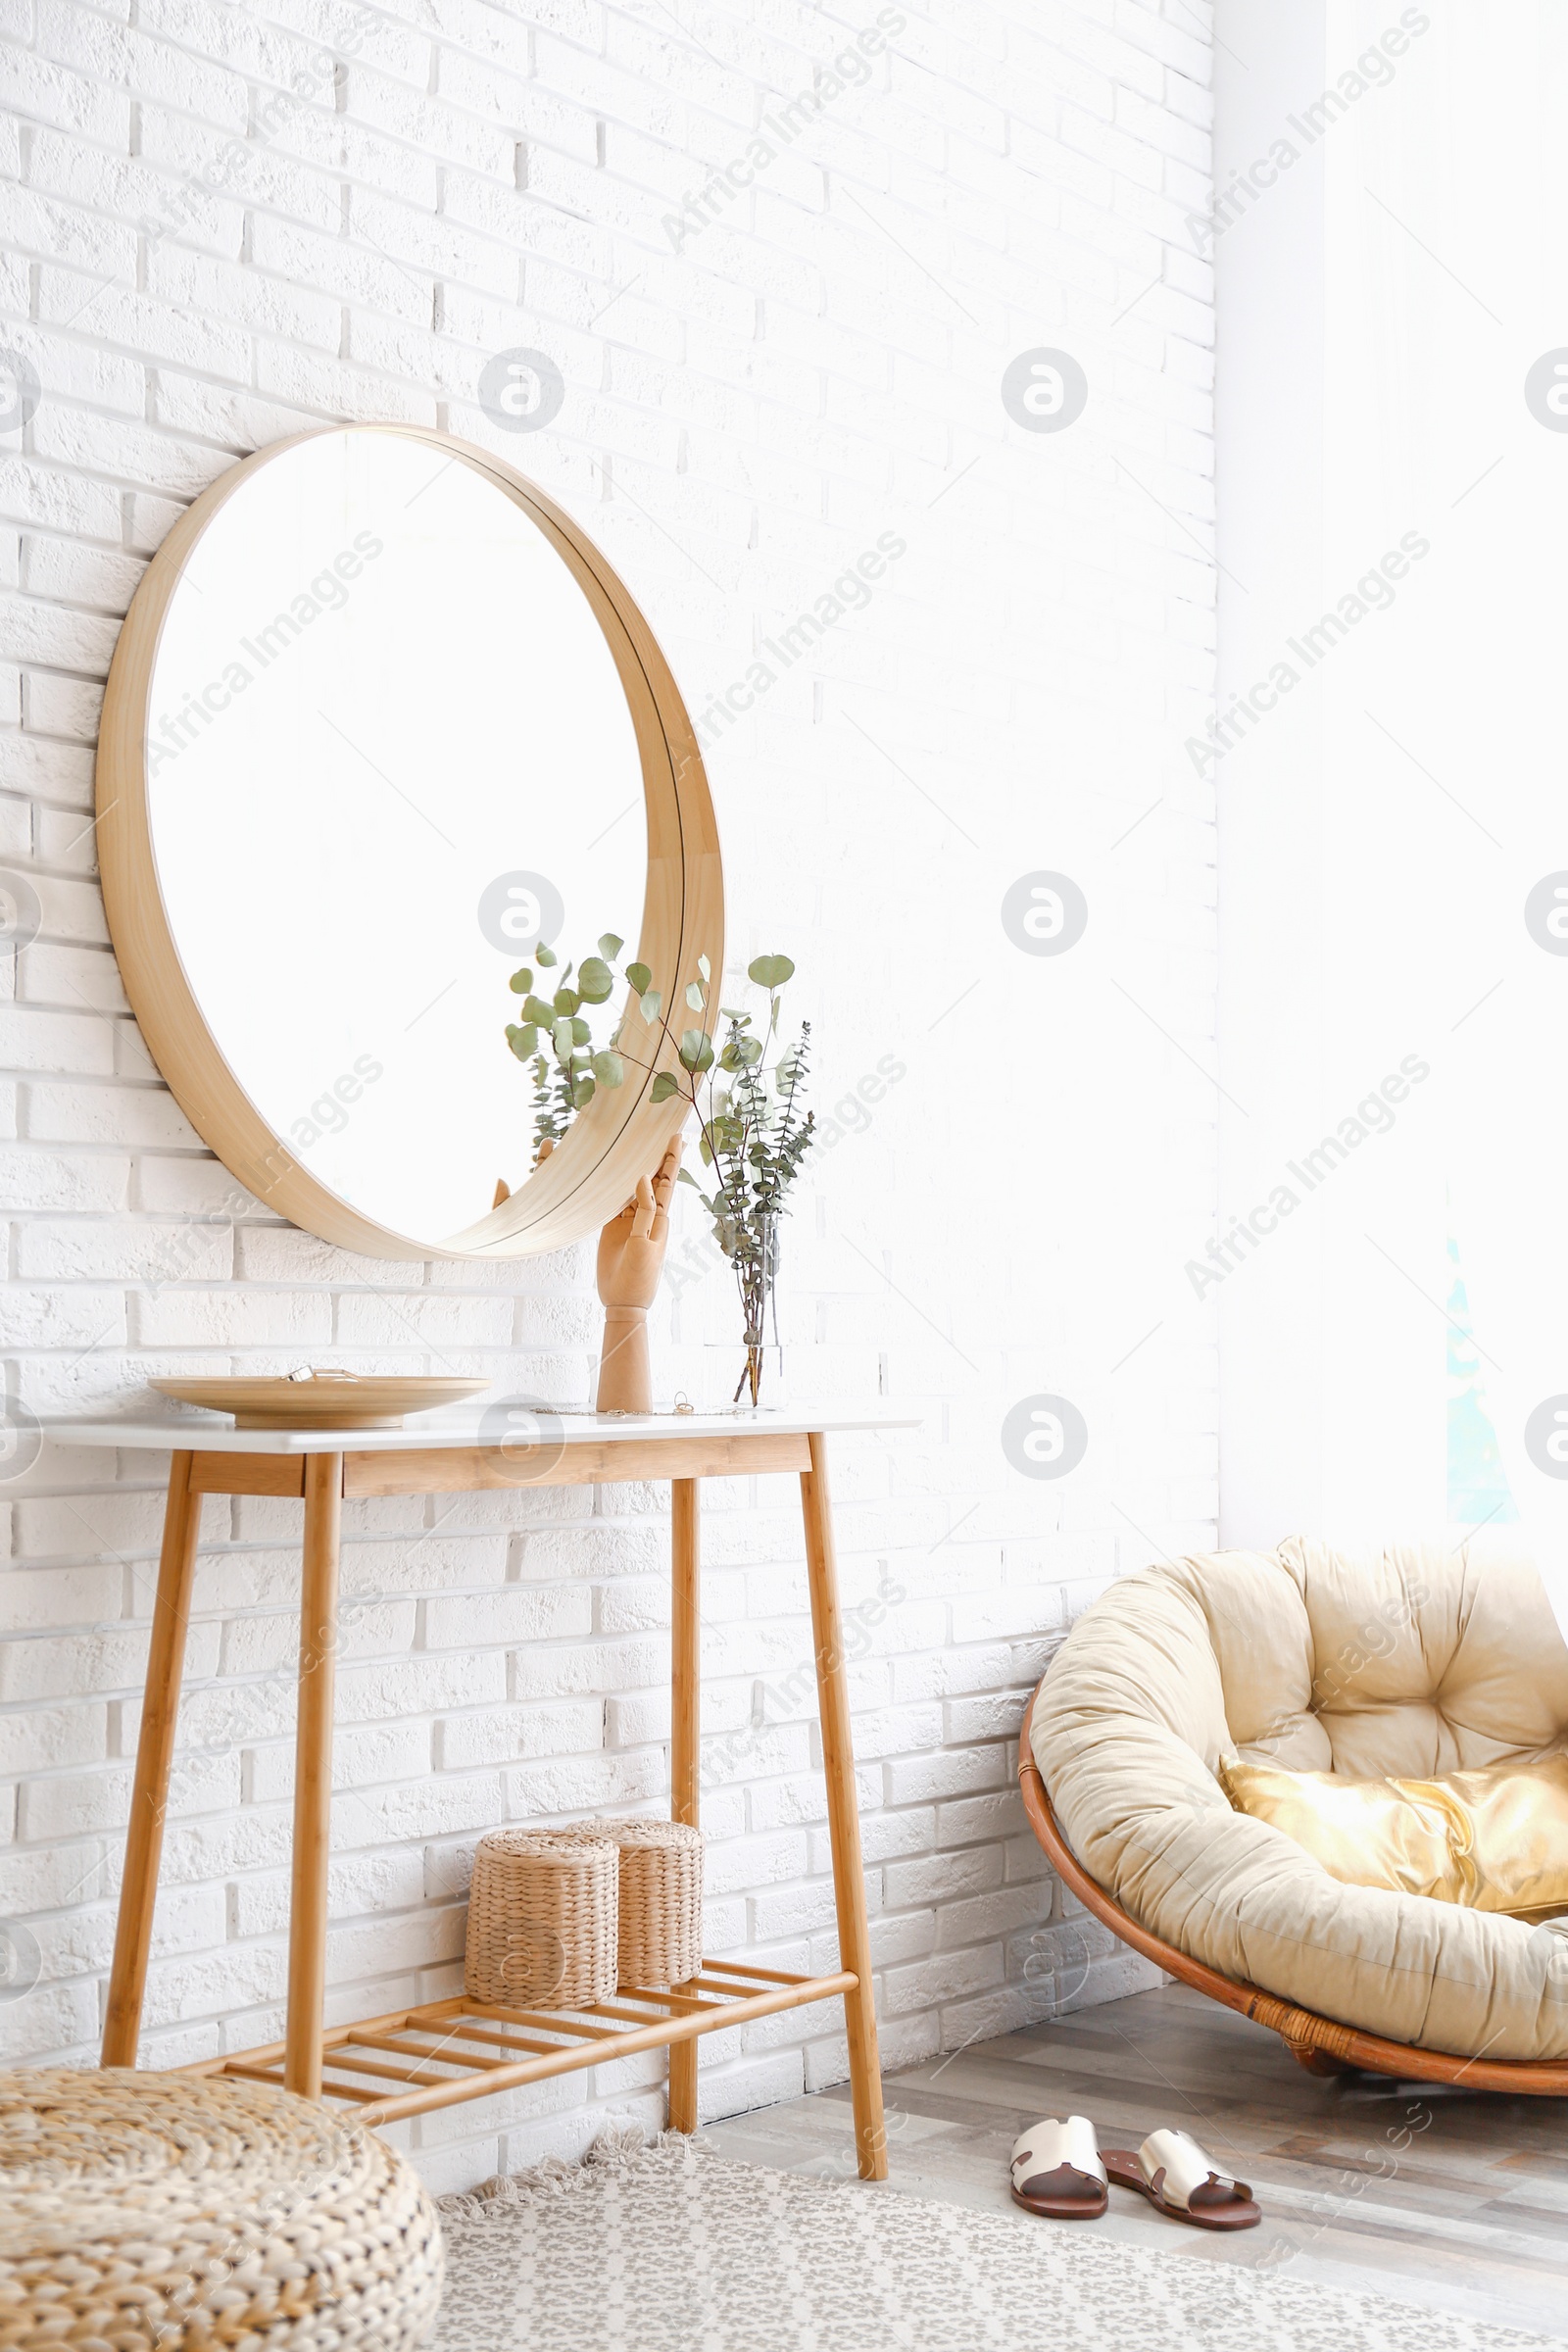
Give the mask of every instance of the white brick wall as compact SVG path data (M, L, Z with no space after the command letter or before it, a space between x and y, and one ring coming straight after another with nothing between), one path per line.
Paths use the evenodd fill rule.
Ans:
M1182 220L1206 200L1208 50L1203 0L902 0L892 45L699 232L664 227L875 15L870 5L325 0L4 0L2 339L38 371L37 413L0 439L0 854L34 880L45 917L0 1005L8 1389L40 1413L122 1401L151 1372L318 1361L471 1371L569 1400L587 1395L594 1328L588 1250L505 1271L357 1261L269 1219L205 1152L159 1083L120 993L92 873L91 747L114 634L145 561L188 499L250 448L322 419L415 417L497 447L578 514L629 579L705 724L724 837L735 958L786 947L820 1047L817 1107L832 1123L788 1234L789 1375L802 1393L903 1399L926 1416L918 1438L842 1444L837 1483L885 2057L895 2065L1042 2013L1041 1956L1076 1947L1011 1789L1018 1708L1066 1618L1112 1574L1211 1533L1216 1461L1212 1338L1180 1274L1213 1230L1211 812L1182 749L1209 696L1212 606L1209 287ZM452 1989L471 1844L490 1825L663 1798L667 1601L663 1496L640 1488L350 1505L330 1956L336 2016ZM157 1545L160 1462L53 1446L3 1496L12 1549L0 1595L0 1912L37 1937L41 1982L0 2008L0 2055L89 2061L99 2033ZM209 1501L144 2054L164 2065L274 2034L283 1981L297 1507ZM810 1656L795 1498L787 1480L709 1489L705 1535L710 1948L816 1965L834 1949L812 1707L792 1679ZM440 2186L586 2142L606 2106L655 2116L651 2063L432 2119L416 2139ZM707 2045L704 2109L721 2113L843 2078L843 2044L826 2010ZM685 1210L658 1341L661 1382L697 1384L736 1317ZM734 716L718 704L776 633L884 533L905 543L871 597ZM474 404L485 360L518 344L551 352L568 387L557 424L527 439L498 431ZM1069 871L1091 903L1087 937L1060 959L1022 956L1000 927L1004 890L1037 867ZM1066 346L1089 373L1089 409L1060 435L1021 431L998 397L1007 360L1039 344ZM1086 1413L1090 1453L1059 1485L1019 1477L998 1442L1007 1406L1049 1389ZM1128 1981L1100 1959L1088 1995Z

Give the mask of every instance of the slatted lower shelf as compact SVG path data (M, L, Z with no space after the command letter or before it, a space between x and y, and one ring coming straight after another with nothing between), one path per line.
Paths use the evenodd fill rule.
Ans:
M323 2036L322 2097L348 2102L366 2125L381 2124L633 2055L853 1990L858 1981L852 1972L808 1978L748 1965L704 1960L700 1975L678 1991L620 1986L612 2000L579 2010L519 2010L459 1996L326 2030ZM283 2042L185 2069L283 2084Z

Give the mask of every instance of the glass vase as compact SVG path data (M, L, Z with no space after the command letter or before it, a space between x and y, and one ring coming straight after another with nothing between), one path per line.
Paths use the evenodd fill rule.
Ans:
M758 1219L759 1249L755 1262L738 1269L743 1306L745 1358L732 1403L760 1410L764 1380L771 1367L774 1376L768 1387L776 1387L781 1369L781 1350L777 1323L777 1282L780 1249L779 1218L769 1215Z

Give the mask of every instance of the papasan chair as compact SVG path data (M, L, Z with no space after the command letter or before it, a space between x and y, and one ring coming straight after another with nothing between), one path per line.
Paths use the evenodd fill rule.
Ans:
M1278 1827L1233 1808L1216 1773L1222 1756L1354 1779L1417 1778L1550 1757L1568 1734L1568 1651L1530 1558L1499 1539L1348 1551L1295 1538L1271 1552L1220 1551L1150 1568L1115 1583L1073 1625L1029 1704L1021 1730L1019 1771L1025 1807L1043 1849L1071 1891L1126 1943L1189 1985L1275 2030L1311 2073L1355 2069L1502 2091L1568 2095L1568 1936L1538 1922L1339 1880Z

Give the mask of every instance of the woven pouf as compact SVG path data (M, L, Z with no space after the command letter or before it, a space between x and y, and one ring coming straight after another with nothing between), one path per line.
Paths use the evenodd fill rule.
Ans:
M613 1842L619 1855L618 1981L623 1985L659 1986L681 1984L699 1974L703 1936L703 1838L699 1829L669 1821L627 1817L581 1824L577 1834Z
M410 2165L375 2135L311 2101L264 2084L172 2073L56 2070L0 2074L0 2345L8 2352L207 2352L220 2347L285 2352L413 2352L432 2328L441 2296L443 2254L435 2209Z
M470 1886L464 1986L470 1997L498 2005L534 2008L580 2008L612 1997L616 1985L618 1881L616 1848L611 1843L554 1831L509 1829L485 1835L477 1848Z

